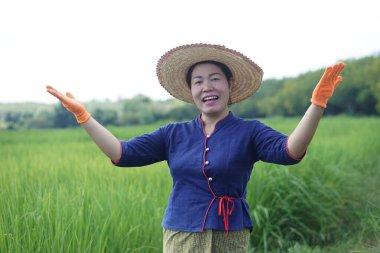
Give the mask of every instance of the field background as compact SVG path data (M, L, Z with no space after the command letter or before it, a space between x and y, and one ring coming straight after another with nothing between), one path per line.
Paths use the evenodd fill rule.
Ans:
M160 225L172 184L166 162L140 168L117 168L101 153L81 128L60 130L0 130L0 252L162 252L162 229ZM252 217L256 226L251 235L251 249L255 252L307 252L311 253L334 252L380 252L380 118L356 117L324 117L305 158L300 164L287 167L257 162L249 184L248 195ZM119 139L126 139L158 128L157 124L144 126L109 128ZM299 118L272 118L262 120L272 127L287 134L296 126Z

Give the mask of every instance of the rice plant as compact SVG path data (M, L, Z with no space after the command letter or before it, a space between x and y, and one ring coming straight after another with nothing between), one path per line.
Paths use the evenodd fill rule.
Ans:
M83 130L79 128L62 130L36 130L0 131L0 252L10 253L39 252L162 252L162 229L160 225L172 184L166 162L140 168L118 168L113 166L90 140ZM379 249L380 241L380 207L380 190L379 186L380 174L380 137L378 133L380 118L361 118L339 117L323 119L304 160L299 164L287 167L259 162L255 166L249 185L247 198L255 226L251 235L251 249L255 252L323 253L328 252L368 252ZM127 139L139 134L154 130L156 126L110 128L120 139ZM275 118L263 120L276 129L289 134L299 119Z

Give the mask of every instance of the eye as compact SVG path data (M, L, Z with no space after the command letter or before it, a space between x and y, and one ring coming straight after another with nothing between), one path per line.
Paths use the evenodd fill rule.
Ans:
M211 81L217 81L221 79L217 77L213 77L212 79L211 77Z
M200 85L202 82L202 80L195 80L193 83L193 85Z

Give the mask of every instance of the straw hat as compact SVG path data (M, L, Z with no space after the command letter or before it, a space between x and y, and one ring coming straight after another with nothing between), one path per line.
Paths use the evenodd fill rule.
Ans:
M232 87L230 97L230 104L236 103L245 99L252 95L259 89L263 75L263 70L256 64L246 56L234 50L225 47L221 45L198 43L200 44L190 44L177 47L165 53L158 61L156 69L157 74L160 84L174 97L180 100L190 103L194 103L190 90L186 81L186 75L190 67L194 64L201 61L211 60L220 62L228 66L232 73Z

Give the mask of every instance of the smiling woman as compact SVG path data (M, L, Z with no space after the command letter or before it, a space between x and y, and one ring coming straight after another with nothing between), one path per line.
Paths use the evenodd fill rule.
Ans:
M202 114L203 120L213 127L212 121L217 122L228 115L228 103L230 99L230 88L231 86L230 81L219 67L211 63L196 64L191 73L192 76L190 86L191 92L194 102L194 103ZM213 128L205 129L207 134L211 134L213 132Z
M222 244L224 252L248 252L250 232L253 228L249 205L246 199L248 183L254 164L259 161L287 165L296 164L302 159L315 132L327 102L342 79L340 74L346 64L339 63L327 68L312 95L311 104L304 116L292 133L287 136L256 120L246 120L233 115L228 109L229 104L237 103L253 95L260 86L263 74L262 69L245 55L223 46L199 43L186 45L174 48L163 55L158 62L156 70L160 83L171 95L183 101L195 104L201 115L192 121L168 124L150 133L144 134L126 141L120 141L89 114L81 103L70 93L62 94L51 86L47 87L49 93L57 97L68 110L72 112L100 149L110 158L114 165L124 167L134 167L147 165L162 161L167 161L173 181L173 185L162 223L164 231L163 252L219 252Z

